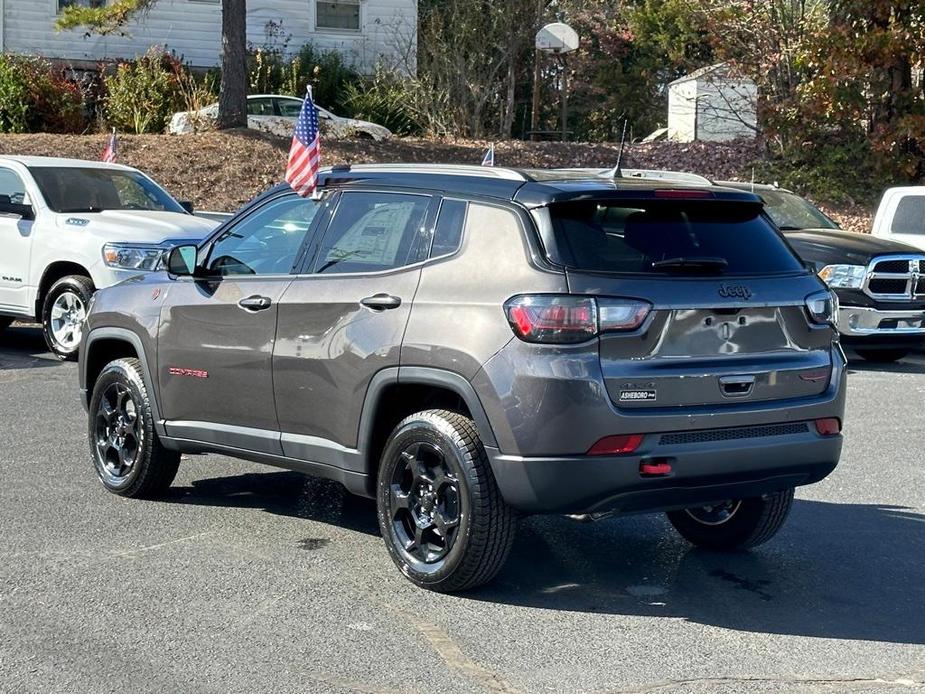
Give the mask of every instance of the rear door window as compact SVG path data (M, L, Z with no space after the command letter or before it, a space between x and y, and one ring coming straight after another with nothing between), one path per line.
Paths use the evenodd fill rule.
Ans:
M800 272L804 270L800 261L763 214L760 205L748 203L701 201L620 201L562 203L551 206L550 213L556 247L553 260L575 269L598 272L654 275L756 275Z
M430 200L430 196L386 193L347 192L342 194L333 218L325 234L315 265L314 273L323 274L380 272L409 265L425 259L429 239L425 223Z
M431 255L434 258L454 253L459 248L465 223L468 204L464 201L451 199L444 199L441 206L434 233Z

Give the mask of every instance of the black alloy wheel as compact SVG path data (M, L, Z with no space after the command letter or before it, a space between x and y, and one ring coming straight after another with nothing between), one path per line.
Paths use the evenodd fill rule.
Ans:
M448 466L447 459L438 447L430 443L417 441L408 444L400 454L400 462L394 467L390 487L390 507L392 528L407 560L423 571L443 560L454 544L460 528L461 502L458 479Z
M418 587L441 592L452 592L476 587L492 580L504 564L512 545L516 526L514 511L505 502L496 483L487 454L472 419L463 414L444 410L426 410L408 416L397 425L386 443L382 454L377 483L378 520L386 548L399 570Z
M95 430L95 442L100 469L100 474L105 476L111 484L117 485L130 474L138 458L144 439L144 433L138 413L138 408L128 387L122 383L116 382L109 385L103 392L97 408Z

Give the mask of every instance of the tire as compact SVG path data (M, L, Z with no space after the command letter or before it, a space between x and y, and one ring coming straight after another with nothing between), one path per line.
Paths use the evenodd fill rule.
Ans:
M679 533L692 544L715 550L734 550L755 547L768 541L780 530L789 514L795 491L791 488L761 497L728 502L722 506L699 508L668 512L668 519Z
M451 592L474 588L493 579L506 561L514 539L516 520L513 510L504 502L496 483L483 446L472 420L460 414L442 410L428 410L411 415L398 424L385 445L378 476L377 499L379 525L389 554L403 574L417 586L439 592ZM414 517L431 524L418 533Z
M9 317L0 316L0 335L13 323L14 319Z
M51 286L43 302L41 320L44 338L50 351L63 360L72 360L77 357L83 325L94 288L92 281L87 276L71 275L60 279Z
M108 491L123 497L140 498L152 498L162 495L171 485L179 467L180 453L165 449L161 444L154 429L154 420L151 404L142 374L142 368L138 359L128 358L111 362L103 370L95 382L89 408L88 438L94 467L101 482Z
M904 358L909 354L909 350L899 349L856 349L857 354L865 360L874 363L894 363Z

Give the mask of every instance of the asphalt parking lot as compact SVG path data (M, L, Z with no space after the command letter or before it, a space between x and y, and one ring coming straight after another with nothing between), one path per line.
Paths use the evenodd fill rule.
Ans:
M127 501L104 492L91 469L85 441L86 416L77 399L75 366L51 359L36 328L17 326L0 339L0 692L466 692L566 692L925 691L925 459L923 448L925 357L886 369L852 368L845 450L837 472L817 486L799 489L790 522L772 543L750 553L722 555L689 548L660 516L632 517L586 525L555 517L523 520L512 557L494 584L471 594L445 596L419 591L399 575L381 545L372 502L347 496L338 486L215 455L186 459L170 496L162 501Z

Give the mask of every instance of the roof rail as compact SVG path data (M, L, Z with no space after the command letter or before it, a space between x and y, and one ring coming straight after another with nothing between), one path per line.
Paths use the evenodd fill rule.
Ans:
M525 174L517 170L506 168L471 165L433 164L405 164L365 164L338 166L324 169L325 173L353 172L364 173L403 173L466 176L501 179L514 181L527 182L532 180Z

